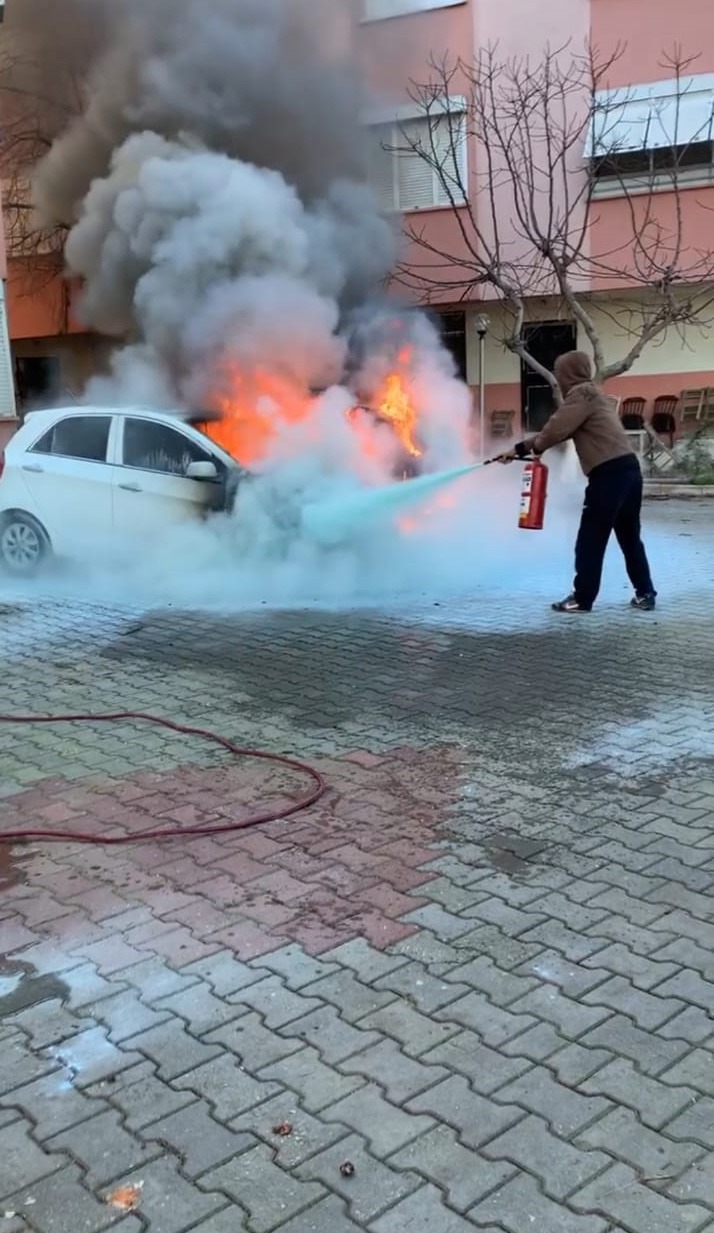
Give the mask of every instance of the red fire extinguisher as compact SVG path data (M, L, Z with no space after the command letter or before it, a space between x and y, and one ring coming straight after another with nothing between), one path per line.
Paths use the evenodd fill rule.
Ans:
M548 470L547 466L537 458L528 462L524 468L518 525L520 529L533 530L542 530L544 525L544 519L547 494Z

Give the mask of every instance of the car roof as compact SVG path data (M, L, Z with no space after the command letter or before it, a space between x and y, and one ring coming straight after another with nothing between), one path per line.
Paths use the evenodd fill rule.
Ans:
M201 421L201 413L193 413L190 422L184 418L185 414L177 410L146 407L140 405L122 406L104 406L77 404L68 405L30 411L26 414L23 424L10 440L8 446L18 443L18 437L21 442L26 434L24 430L30 427L35 431L52 425L58 418L73 415L104 417L111 416L136 416L174 425L177 428L187 429L210 442L211 449L227 463L240 468L241 464L219 444L196 428L196 423Z

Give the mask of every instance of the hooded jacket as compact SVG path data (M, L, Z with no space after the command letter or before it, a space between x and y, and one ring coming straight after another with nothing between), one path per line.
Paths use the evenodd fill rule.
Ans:
M620 457L635 454L634 449L620 419L617 401L604 393L593 383L591 366L588 355L573 350L559 357L554 364L554 374L565 400L547 422L541 432L521 444L528 450L540 455L552 447L572 439L583 471L587 476L599 465Z

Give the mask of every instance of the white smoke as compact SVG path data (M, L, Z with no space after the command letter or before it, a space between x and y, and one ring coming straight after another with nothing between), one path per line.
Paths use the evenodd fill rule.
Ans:
M368 402L399 356L417 417L426 470L457 466L469 459L468 430L472 401L431 323L420 314L375 306L398 254L394 225L383 216L365 178L366 142L359 118L364 99L347 52L339 53L327 36L346 10L338 0L157 0L127 0L121 20L107 16L109 6L94 0L112 30L109 48L93 71L86 111L56 143L36 176L35 195L44 221L72 223L65 253L69 272L84 284L79 310L85 325L118 339L110 374L89 383L88 401L204 410L235 401L237 380L243 397L254 398L259 374L269 374L273 394L262 396L260 411L279 425L257 465L261 477L240 500L239 526L224 532L241 556L288 559L314 569L314 545L306 555L300 543L299 505L391 480L400 449L392 432L368 419L359 438L344 415L358 393ZM297 425L284 400L310 408ZM322 399L310 400L313 390L328 390Z

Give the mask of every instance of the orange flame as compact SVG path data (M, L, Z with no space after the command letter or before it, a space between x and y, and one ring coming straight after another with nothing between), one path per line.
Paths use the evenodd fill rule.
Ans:
M220 413L222 419L206 424L206 432L211 438L244 466L248 467L263 460L284 427L299 423L307 417L310 400L287 379L277 374L258 369L248 373L231 366L221 373L219 389L211 398L212 408Z
M401 372L395 371L387 376L383 390L377 402L377 408L380 419L390 424L407 453L413 457L420 457L423 451L418 442L417 431L417 413L410 396L407 379ZM401 352L398 358L400 364L406 366L410 358L410 353L406 350Z

